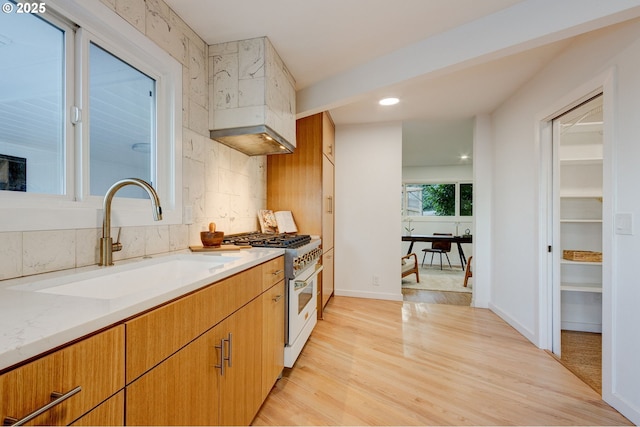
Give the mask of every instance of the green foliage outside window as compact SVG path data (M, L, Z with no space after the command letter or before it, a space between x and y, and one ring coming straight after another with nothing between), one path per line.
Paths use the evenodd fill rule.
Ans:
M469 183L464 184L460 184L460 216L473 216L473 184Z
M440 216L455 216L455 184L436 184L434 185L423 185L423 205L424 211L432 212L431 215Z
M403 188L406 195L404 210L406 216L473 216L473 183L461 183L457 184L406 184ZM457 199L459 212L456 214L456 200Z

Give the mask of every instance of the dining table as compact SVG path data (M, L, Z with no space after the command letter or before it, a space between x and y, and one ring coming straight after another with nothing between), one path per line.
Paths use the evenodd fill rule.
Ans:
M415 235L402 235L402 241L410 242L407 254L412 253L414 242L447 242L456 243L461 263L462 270L465 269L467 260L462 247L462 243L472 243L472 235L461 235L457 236L449 235Z

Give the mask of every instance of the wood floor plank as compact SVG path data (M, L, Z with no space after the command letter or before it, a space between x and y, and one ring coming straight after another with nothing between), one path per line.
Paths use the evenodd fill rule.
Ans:
M633 425L616 411L605 403L596 392L546 353L533 345L491 311L464 306L371 300L334 296L324 311L324 320L319 322L294 367L285 371L254 420L253 425Z

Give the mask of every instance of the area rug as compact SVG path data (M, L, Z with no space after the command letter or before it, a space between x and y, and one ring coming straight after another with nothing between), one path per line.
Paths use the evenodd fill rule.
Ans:
M459 266L455 266L451 269L446 267L442 270L438 267L425 267L419 269L420 283L417 284L415 274L402 278L402 288L413 289L441 291L460 292L472 293L472 284L473 278L469 279L467 288L463 286L464 282L464 272Z

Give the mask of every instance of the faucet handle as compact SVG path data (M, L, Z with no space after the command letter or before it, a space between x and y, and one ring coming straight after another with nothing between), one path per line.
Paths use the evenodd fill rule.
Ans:
M117 239L115 243L112 243L112 252L114 252L121 251L123 247L122 243L120 243L120 239L121 227L119 227L117 237Z

